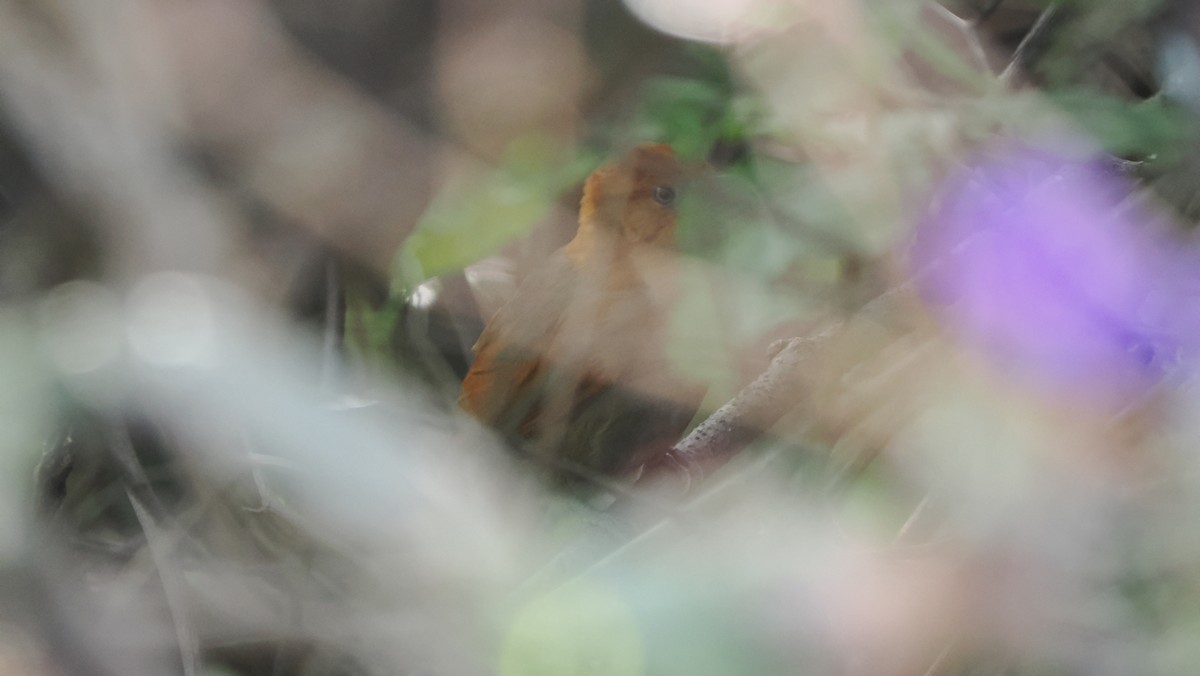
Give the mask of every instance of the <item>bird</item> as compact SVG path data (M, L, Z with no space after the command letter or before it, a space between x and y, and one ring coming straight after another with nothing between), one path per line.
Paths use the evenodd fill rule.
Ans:
M593 172L585 182L575 237L522 280L513 297L494 313L473 348L475 358L461 385L458 406L495 430L558 483L582 484L593 478L636 481L642 467L666 453L692 420L704 395L704 387L676 370L670 362L668 348L672 306L679 294L678 272L672 252L677 222L676 203L688 173L667 144L642 144Z

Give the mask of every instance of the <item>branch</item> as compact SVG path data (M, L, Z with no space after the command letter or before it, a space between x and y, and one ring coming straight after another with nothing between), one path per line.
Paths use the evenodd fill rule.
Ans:
M808 335L774 343L775 356L762 374L643 472L643 479L685 493L765 433L786 415L802 407L801 416L812 421L817 434L835 440L852 433L863 433L867 439L886 438L888 431L870 431L873 412L888 404L894 411L905 408L894 404L911 396L905 377L926 367L931 345L925 335L913 325L912 288L906 283L887 290L850 315Z
M693 484L702 480L759 437L802 401L805 389L801 371L810 361L816 345L825 341L835 329L831 328L812 336L781 341L772 346L778 350L767 368L761 375L703 422L653 465L647 467L645 477L649 481L682 481L684 492Z

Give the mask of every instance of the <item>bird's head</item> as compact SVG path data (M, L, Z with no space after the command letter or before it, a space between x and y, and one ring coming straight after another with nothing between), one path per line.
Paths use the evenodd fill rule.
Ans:
M579 230L572 244L573 253L580 255L595 245L595 240L602 239L618 243L642 243L670 245L673 241L676 224L675 208L678 191L685 172L670 147L664 144L644 144L638 146L621 158L596 170L587 180L581 205Z

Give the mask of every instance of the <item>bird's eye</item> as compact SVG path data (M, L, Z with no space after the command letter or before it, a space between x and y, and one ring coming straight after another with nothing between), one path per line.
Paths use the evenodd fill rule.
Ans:
M676 195L674 189L668 186L656 186L653 190L653 199L659 204L663 206L670 206L674 202Z

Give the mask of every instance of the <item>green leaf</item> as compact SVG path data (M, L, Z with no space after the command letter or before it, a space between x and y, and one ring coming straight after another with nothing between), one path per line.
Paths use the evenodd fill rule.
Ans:
M689 77L667 76L652 79L645 86L635 123L635 137L643 139L654 139L671 144L680 157L691 160L705 157L715 140L740 138L764 116L758 101L738 93L724 56L715 50L694 50L691 55L698 73Z
M1073 116L1082 127L1104 145L1109 152L1123 156L1145 156L1158 155L1160 159L1169 160L1180 152L1182 143L1190 134L1184 114L1168 105L1160 97L1140 102L1132 102L1090 91L1077 89L1062 91L1050 94L1051 101Z
M560 153L546 144L532 140L514 145L499 168L485 174L458 181L447 186L436 198L395 258L393 277L393 291L411 291L420 281L460 269L496 252L508 243L525 234L549 213L561 192L585 177L595 163L589 157L580 156L558 161Z
M393 370L393 339L402 313L402 301L395 298L386 299L381 306L374 305L369 298L370 294L359 285L348 281L347 285L344 336L347 350L373 369L386 372Z
M597 676L632 676L646 673L646 645L629 604L619 593L601 584L579 579L533 599L517 612L511 621L503 641L497 671L504 676L528 675Z

